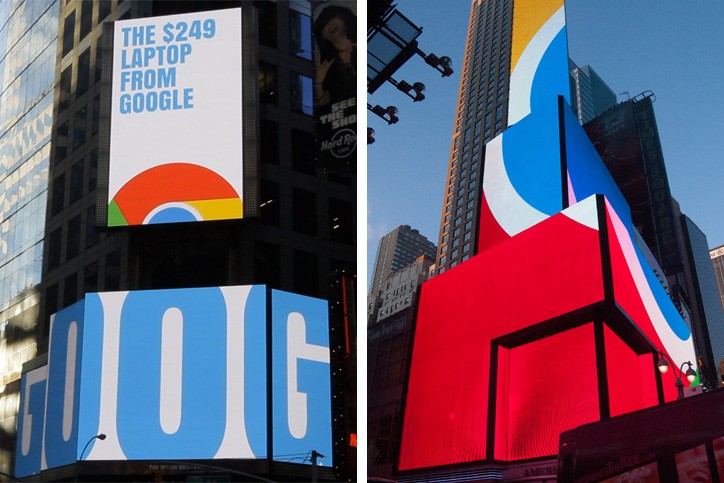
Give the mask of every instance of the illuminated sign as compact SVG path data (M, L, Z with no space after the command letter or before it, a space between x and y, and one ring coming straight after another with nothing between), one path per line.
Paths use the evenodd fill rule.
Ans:
M310 448L331 455L330 379L327 302L280 291L271 291L271 314L267 314L267 292L264 286L240 286L169 290L93 293L52 317L48 365L23 375L18 426L17 477L81 460L188 459L268 458L269 425L267 375L271 369L273 420L273 447L275 455L305 452ZM107 436L103 441L90 439L101 432ZM267 353L267 337L271 337L271 354ZM272 333L267 334L267 321L270 316Z
M108 190L108 226L118 226L240 218L244 215L243 203L242 74L242 17L240 9L233 9L119 21L113 24L113 43Z
M336 3L320 3L314 12L314 22L312 28L315 40L315 65L313 89L317 142L317 156L323 168L329 171L343 171L355 168L357 151L356 125L357 97L355 60L356 52L356 2Z
M398 466L399 471L448 466L448 470L437 468L433 479L453 478L456 464L528 460L557 454L560 432L677 398L673 375L657 375L654 356L659 349L678 362L694 359L691 333L634 241L635 230L626 201L569 107L564 0L516 0L514 11L508 128L486 144L477 255L424 283L418 307ZM565 373L575 387L568 387L557 375Z

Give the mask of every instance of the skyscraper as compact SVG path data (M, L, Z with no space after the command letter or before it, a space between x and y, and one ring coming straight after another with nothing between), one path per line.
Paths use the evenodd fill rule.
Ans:
M0 472L9 473L15 446L15 420L18 409L22 365L37 355L36 333L40 298L39 289L44 241L44 223L47 192L48 168L50 163L53 110L55 61L58 31L59 0L26 0L0 3Z
M722 305L724 308L724 246L720 246L710 250L710 256L714 269L715 275L719 289L720 296Z
M581 124L586 123L606 110L616 105L617 101L617 96L596 72L595 70L588 65L580 67L571 61L571 106L576 113Z
M477 251L477 237L484 154L483 146L507 126L508 118L508 103L511 51L511 35L513 12L512 0L474 0L471 4L470 18L456 111L455 128L445 184L445 198L441 217L436 260L436 272L441 273L474 255Z
M424 255L434 257L435 251L435 245L424 236L420 234L418 230L412 228L408 225L400 225L384 236L379 241L371 280L369 294L374 295L384 289L383 283L388 276L415 261L419 256Z
M707 383L716 388L720 379L717 375L720 360L724 359L724 311L722 307L713 266L708 255L708 245L706 236L688 216L682 214L680 218L684 234L687 259L685 273L688 287L687 293L692 311L692 330L697 355L705 367Z

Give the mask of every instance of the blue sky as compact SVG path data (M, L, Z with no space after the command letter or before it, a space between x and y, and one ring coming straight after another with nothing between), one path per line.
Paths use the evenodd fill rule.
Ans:
M566 4L568 32L569 55L579 65L590 64L616 93L628 92L631 97L649 89L656 95L654 107L672 195L679 201L681 208L706 234L711 248L724 245L724 115L724 1L664 2L657 0L568 0ZM455 75L446 79L416 56L393 77L410 82L421 81L427 85L426 101L414 103L388 83L367 99L371 104L394 105L399 108L399 123L390 126L369 112L367 125L376 130L376 143L368 147L367 207L368 211L367 237L368 267L370 273L378 239L399 224L408 224L436 243L441 212L445 179L470 6L470 0L399 0L396 7L412 21L424 29L418 41L423 52L451 56Z

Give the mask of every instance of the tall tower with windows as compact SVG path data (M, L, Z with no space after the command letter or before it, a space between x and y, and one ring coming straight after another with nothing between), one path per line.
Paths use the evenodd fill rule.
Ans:
M15 421L19 407L20 382L22 365L37 355L38 347L36 334L39 305L39 288L44 240L44 223L51 149L51 137L53 117L53 90L58 29L59 0L22 0L10 2L0 2L0 473L11 473L16 438Z
M484 145L504 130L507 125L508 99L511 51L511 34L513 14L513 0L473 0L456 111L455 125L447 173L436 260L436 273L440 273L471 257L477 250L476 241L479 225L479 212L484 156Z

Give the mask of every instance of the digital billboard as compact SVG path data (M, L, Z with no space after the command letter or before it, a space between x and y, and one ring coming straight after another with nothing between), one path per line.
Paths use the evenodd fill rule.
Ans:
M320 2L314 11L312 28L315 40L314 57L315 64L313 90L317 143L317 157L323 169L335 172L349 172L355 169L357 153L357 129L356 116L357 110L356 55L356 2L352 1L342 2Z
M252 162L245 158L244 138L245 112L243 54L242 9L230 9L118 21L105 30L112 39L112 68L110 72L110 101L107 194L107 226L119 226L241 218L245 216L244 201L244 162Z
M328 313L326 301L278 291L268 292L265 286L235 286L163 290L98 293L87 294L85 299L53 315L48 365L23 375L19 419L16 476L21 477L81 460L104 460L277 459L277 455L307 452L312 449L331 456L331 411ZM92 438L101 433L107 436L102 440ZM274 407L273 423L269 407Z

